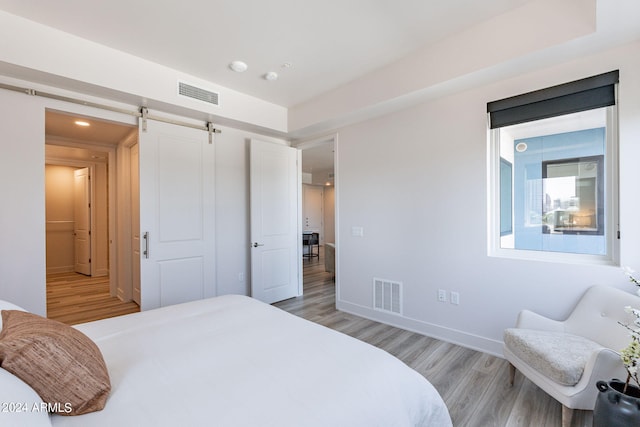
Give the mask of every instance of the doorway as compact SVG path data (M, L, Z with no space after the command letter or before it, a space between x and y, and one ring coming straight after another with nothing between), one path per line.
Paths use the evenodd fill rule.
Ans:
M103 235L106 228L103 209L97 209L94 213L100 218L92 220L92 205L102 207L105 203L92 202L91 197L99 198L96 192L91 191L91 176L95 167L68 160L48 158L45 165L46 247L46 256L47 274L75 272L87 276L108 276L108 260L105 249L107 242ZM100 180L94 179L99 188L107 184ZM92 255L92 250L100 255L100 260L97 255ZM100 188L100 194L104 195L104 189ZM92 240L96 241L92 246Z
M119 233L116 227L116 176L118 172L116 153L118 146L136 131L136 127L47 109L45 116L45 157L47 308L48 317L74 324L139 310L137 305L116 297L117 291L115 253Z
M303 287L305 292L320 284L335 283L335 275L336 221L336 199L335 148L336 137L332 136L327 138L301 143L295 146L302 151L302 232L319 233L319 257L307 256L303 253Z

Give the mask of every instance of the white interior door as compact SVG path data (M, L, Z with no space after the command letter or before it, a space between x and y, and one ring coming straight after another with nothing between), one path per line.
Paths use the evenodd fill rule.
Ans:
M294 297L302 294L299 272L301 256L299 252L301 238L299 234L298 219L298 178L300 174L297 149L285 146L258 140L251 140L250 155L250 173L251 243L251 286L252 296L265 302L270 303Z
M91 236L90 234L91 226L90 195L90 177L89 168L83 168L74 171L74 263L76 272L86 275L91 275Z
M141 296L141 309L144 310L215 296L214 183L214 144L209 144L207 132L200 130L149 120L146 131L140 130L139 137L140 230L142 255L140 264Z

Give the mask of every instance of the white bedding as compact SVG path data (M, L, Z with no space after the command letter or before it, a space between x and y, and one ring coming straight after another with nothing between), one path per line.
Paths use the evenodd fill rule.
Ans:
M53 426L274 426L362 427L423 426L452 426L447 409L438 393L426 379L386 352L350 337L310 322L247 297L223 296L84 324L76 326L95 341L102 352L110 373L112 392L103 411L72 417L51 415Z

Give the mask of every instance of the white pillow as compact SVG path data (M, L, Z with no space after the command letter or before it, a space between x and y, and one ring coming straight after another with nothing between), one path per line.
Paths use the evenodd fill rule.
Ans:
M0 300L0 310L13 310L28 311L23 308L10 302L4 300Z
M0 368L0 426L26 426L33 427L46 426L51 427L51 424L47 407L37 393L28 385L20 379L4 369Z

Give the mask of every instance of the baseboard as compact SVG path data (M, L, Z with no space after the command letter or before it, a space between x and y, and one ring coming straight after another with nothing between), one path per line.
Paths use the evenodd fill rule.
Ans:
M502 351L503 346L503 342L472 334L443 326L401 316L386 313L375 310L371 308L343 301L336 300L336 309L375 321L386 324L454 344L496 356L497 357L504 358Z
M52 267L46 269L46 274L52 274L63 273L74 272L74 267L75 266L71 265L70 266L66 266Z

